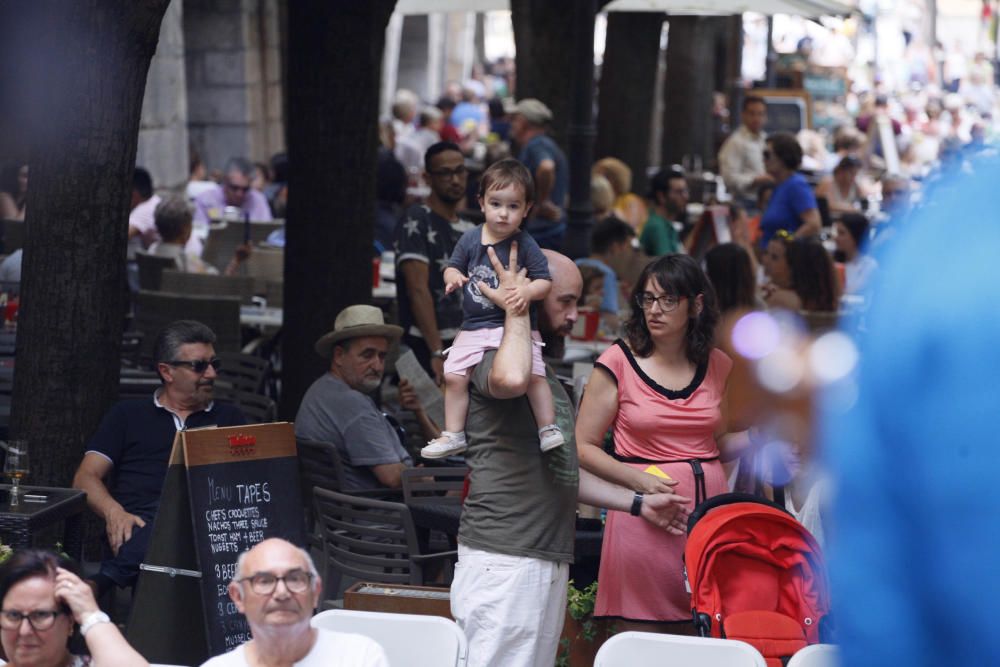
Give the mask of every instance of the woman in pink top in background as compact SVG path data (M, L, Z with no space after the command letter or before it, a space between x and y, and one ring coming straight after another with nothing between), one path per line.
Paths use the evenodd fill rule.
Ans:
M599 358L582 399L576 429L580 465L590 472L643 494L670 491L691 499L689 509L704 499L728 491L717 440L725 431L724 404L727 379L733 363L725 353L713 347L713 332L718 317L713 290L698 264L687 255L667 255L648 264L637 281L632 297L633 314L625 324L626 340L619 340ZM611 511L607 516L601 558L595 616L618 617L625 628L691 634L691 602L684 583L682 558L686 537L671 535L627 513ZM614 455L606 454L602 446L608 428L613 431ZM652 466L679 484L672 490L663 478L645 471Z

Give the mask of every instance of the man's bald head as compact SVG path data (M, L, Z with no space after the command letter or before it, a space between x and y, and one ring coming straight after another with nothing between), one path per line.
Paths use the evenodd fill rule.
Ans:
M569 334L578 316L577 305L583 289L583 281L580 271L573 261L559 253L545 249L543 252L548 262L549 271L552 279L552 287L548 295L544 300L540 311L539 328L544 337L554 335L565 337Z

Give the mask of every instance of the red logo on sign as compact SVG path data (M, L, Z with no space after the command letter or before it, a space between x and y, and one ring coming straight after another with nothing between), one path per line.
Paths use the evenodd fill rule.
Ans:
M238 434L228 436L231 455L236 456L248 456L254 454L256 442L256 437L252 435Z

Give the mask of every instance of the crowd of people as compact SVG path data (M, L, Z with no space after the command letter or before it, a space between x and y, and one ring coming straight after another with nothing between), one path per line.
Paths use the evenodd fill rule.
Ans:
M767 133L767 102L747 91L739 125L716 155L721 186L712 188L674 164L650 171L646 193L633 192L633 172L622 160L605 155L591 166L592 225L589 256L573 260L560 253L566 236L570 162L548 131L553 113L541 99L501 100L511 84L508 71L449 90L431 105L399 90L381 134L373 253L394 252L398 324L373 305L357 304L344 309L314 349L330 365L305 393L295 420L296 436L335 445L345 465L345 491L400 488L403 471L425 460L463 455L470 472L458 535L458 567L451 589L451 611L470 642L470 665L543 665L554 661L562 627L579 502L607 508L594 614L618 620L619 628L689 634L694 631L683 563L686 518L699 502L739 487L740 471L756 470L763 425L734 420L731 387L734 359L725 351L727 324L747 312L773 310L834 316L860 303L879 268L868 247L891 243L901 213L916 205L919 183L934 179L940 165L991 150L987 125L995 101L974 86L985 69L945 97L943 109L929 96L922 113L871 95L857 118L817 144L809 134ZM0 570L0 638L10 663L45 667L87 664L65 647L76 623L95 662L146 665L98 608L91 593L134 584L148 543L175 431L185 428L244 424L240 410L212 400L218 362L211 329L184 319L160 332L153 355L161 386L149 400L124 401L106 414L73 479L105 524L109 551L96 574L85 583L68 562L45 552L20 552ZM241 556L228 594L249 623L254 639L208 665L301 664L386 665L381 648L361 637L322 632L308 625L323 586L309 553L280 540L266 540ZM234 157L211 179L195 158L185 196L158 196L146 169L135 169L128 251L173 258L179 271L218 272L199 257L209 220L231 215L262 222L284 214L287 158L278 154L268 165ZM445 422L436 424L407 380L398 380L398 405L413 413L427 446L408 452L376 400L395 344L407 347L445 394ZM786 479L757 478L752 486L787 486L784 504L824 544L822 491L804 442L792 442ZM598 312L605 346L581 396L571 397L555 374L570 332L587 311ZM2 218L23 219L28 169L22 164L5 176L0 203ZM252 251L241 245L222 272L233 273ZM696 186L703 201L689 201Z

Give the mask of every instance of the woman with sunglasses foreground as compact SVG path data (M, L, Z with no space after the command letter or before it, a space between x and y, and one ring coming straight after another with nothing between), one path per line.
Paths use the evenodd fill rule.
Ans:
M129 645L118 629L98 607L90 587L80 579L72 562L50 551L38 550L23 550L15 553L0 569L0 639L7 662L15 667L80 667L86 665L105 667L148 667L147 661ZM91 656L74 655L70 652L69 641L77 624Z

